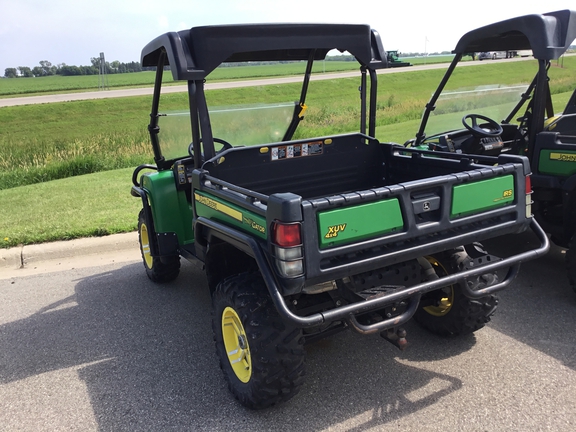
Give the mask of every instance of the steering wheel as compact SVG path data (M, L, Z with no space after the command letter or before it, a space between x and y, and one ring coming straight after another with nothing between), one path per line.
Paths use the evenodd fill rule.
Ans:
M462 122L466 129L467 129L475 135L479 136L492 137L496 137L502 134L503 130L502 126L495 121L485 116L477 114L468 114L462 118ZM482 120L488 124L482 126L482 127L478 125L478 119ZM469 119L471 121L471 125L467 123Z
M219 153L225 150L233 148L233 146L228 142L222 139L214 137L213 140L216 143L222 144L223 147L219 150L215 153ZM193 150L193 142L191 142L188 148L188 152L190 156L194 157ZM202 142L202 139L200 139L200 142Z

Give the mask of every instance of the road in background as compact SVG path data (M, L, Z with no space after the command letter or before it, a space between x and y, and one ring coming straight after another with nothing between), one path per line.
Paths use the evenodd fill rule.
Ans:
M410 347L403 353L379 337L345 332L307 346L307 380L298 396L284 405L257 412L242 408L228 392L214 351L211 326L211 303L203 272L185 261L177 281L159 286L147 280L138 250L109 260L104 252L96 257L106 264L87 267L80 262L61 272L56 262L50 273L35 274L25 271L0 280L0 431L116 431L121 430L154 431L180 430L209 431L355 431L378 430L435 431L576 430L576 296L566 280L563 251L555 246L549 254L522 267L519 278L501 294L500 305L491 323L473 335L460 338L439 338L410 323L406 326ZM532 239L523 237L519 240L499 239L489 249L492 253Z
M128 97L133 96L152 95L153 91L152 87L138 88L84 92L64 94L56 94L7 98L0 99L0 107L34 104L61 102L81 100ZM301 76L288 76L290 77L271 78L225 82L207 83L205 88L208 90L284 84L291 83L299 83L303 80ZM422 70L447 69L447 63L438 63L440 64L421 65L409 67L392 68L379 70L378 74L398 73ZM357 71L319 74L312 74L311 81L345 78L359 76ZM183 92L187 91L187 85L163 85L162 94ZM462 62L459 67L466 66L486 65L492 63L487 61L479 62ZM517 61L528 60L528 58L516 58L512 59L503 59L498 61Z

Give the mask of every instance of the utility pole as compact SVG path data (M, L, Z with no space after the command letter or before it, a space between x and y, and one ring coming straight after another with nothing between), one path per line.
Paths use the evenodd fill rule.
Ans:
M99 90L109 90L108 78L107 74L107 70L105 61L105 57L103 52L100 53L99 72L99 84L98 86Z

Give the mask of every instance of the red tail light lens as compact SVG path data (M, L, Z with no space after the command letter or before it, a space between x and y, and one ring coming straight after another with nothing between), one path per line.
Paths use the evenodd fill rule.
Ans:
M292 247L296 246L301 245L301 231L299 223L291 224L286 224L275 222L273 230L273 241L277 246L284 247Z
M526 192L527 194L532 193L531 183L531 179L530 176L526 176Z

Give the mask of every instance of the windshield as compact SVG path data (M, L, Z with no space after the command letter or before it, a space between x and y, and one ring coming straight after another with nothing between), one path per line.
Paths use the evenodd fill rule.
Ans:
M247 146L281 141L285 134L292 119L297 102L287 103L242 105L215 107L209 109L213 137L227 142L234 146ZM179 158L187 155L191 139L191 124L189 110L185 108L181 110L168 111L160 115L159 122L160 131L159 136L160 145L163 156L168 160ZM222 145L215 143L217 151Z
M479 86L472 88L463 88L443 92L436 103L436 108L431 113L425 128L425 134L427 138L443 133L463 128L462 118L469 114L479 114L490 118L500 123L506 118L521 99L521 95L527 90L528 84L507 85L493 84Z
M211 108L210 114L213 136L223 139L234 146L243 146L277 142L282 140L292 119L296 103L273 104L241 105Z

